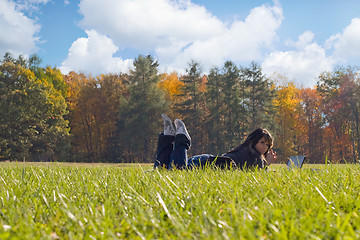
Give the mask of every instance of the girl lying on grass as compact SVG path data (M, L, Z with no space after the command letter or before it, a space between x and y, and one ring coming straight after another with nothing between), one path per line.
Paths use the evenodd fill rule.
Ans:
M174 120L175 128L170 118L166 114L161 114L164 121L164 132L159 134L157 150L154 168L156 168L160 166L169 169L174 165L178 169L191 168L210 165L214 165L222 169L227 168L253 169L256 168L260 169L265 168L275 161L277 157L276 153L271 148L273 144L273 139L270 133L265 129L259 128L250 133L244 142L237 147L221 156L216 156L209 154L196 155L188 159L187 156L187 150L189 150L191 146L191 139L184 123L179 119Z

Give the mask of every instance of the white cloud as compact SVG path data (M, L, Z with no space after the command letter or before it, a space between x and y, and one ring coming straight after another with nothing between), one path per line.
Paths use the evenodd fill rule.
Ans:
M192 42L195 39L206 39L210 37L219 35L224 30L224 23L210 13L203 7L194 4L189 1L151 0L113 0L103 1L81 0L80 5L80 12L84 17L80 24L86 28L96 29L100 33L105 34L112 38L120 47L131 47L140 49L151 50L159 46L170 43L170 38Z
M295 42L291 40L286 41L286 45L295 49L291 51L274 51L263 61L262 66L263 71L268 75L270 75L275 72L283 74L293 79L298 83L306 87L313 87L315 84L320 73L327 71L332 71L335 64L344 63L350 64L348 59L360 59L360 18L354 18L348 26L340 33L333 35L328 39L326 41L324 46L319 45L313 41L315 35L311 31L307 31L300 35L297 41Z
M334 50L334 56L343 59L343 60L348 58L355 57L360 58L360 18L354 18L349 25L345 28L341 34L340 33L332 36L327 40L326 45L329 48L333 48Z
M52 0L14 0L15 3L16 1L16 9L19 11L33 13L31 12L35 12L39 10L39 6L42 4L46 4Z
M26 56L36 51L37 48L36 45L39 41L39 37L36 37L40 30L40 25L36 23L36 21L26 16L19 10L18 5L11 1L5 0L0 0L0 27L1 31L0 38L0 53L2 57L6 52L10 51L15 55L21 54Z
M262 69L265 74L270 75L276 72L283 74L294 80L301 85L305 87L313 87L319 74L325 71L331 71L333 66L336 62L335 58L326 56L325 49L313 41L314 34L308 31L299 36L298 42L290 42L290 45L296 47L296 50L290 51L277 51L273 52L266 58L262 64Z
M175 44L177 51L173 51L172 46L168 47L167 46L156 49L160 59L164 56L168 55L174 59L171 63L176 68L184 67L190 59L199 60L205 67L218 66L227 60L231 60L236 62L258 60L262 59L262 50L266 48L270 48L276 38L276 31L281 24L282 16L281 8L275 7L262 6L253 9L245 21L235 21L231 26L224 28L220 34L204 39L196 39L185 47L181 48L177 47L181 44Z
M108 73L112 73L127 72L132 65L132 60L122 60L121 58L112 56L118 51L118 47L114 45L113 41L109 38L96 32L95 30L86 31L88 38L78 38L72 45L70 49L66 60L64 60L60 69L64 75L71 71L81 72L81 73L97 75L102 74Z
M301 50L302 49L303 49L313 41L314 37L315 36L313 32L309 31L305 31L302 35L301 34L296 42L290 39L286 41L286 45L292 47L294 47Z
M241 61L258 60L262 58L262 50L270 48L275 40L277 40L276 31L279 27L283 18L281 6L275 1L274 6L263 5L253 9L244 21L235 20L231 23L223 22L209 12L203 7L186 0L173 1L169 0L111 0L103 1L81 0L80 5L80 13L84 15L81 24L84 28L93 29L100 33L110 37L120 49L133 48L143 52L155 51L161 65L168 69L174 69L185 68L190 60L197 60L206 68L216 65L223 64L225 60Z
M18 2L27 2L31 4L45 4L51 1L52 0L23 0Z

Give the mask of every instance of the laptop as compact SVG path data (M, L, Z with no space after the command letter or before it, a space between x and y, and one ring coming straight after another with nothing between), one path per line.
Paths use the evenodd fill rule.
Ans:
M287 163L287 166L289 169L300 168L298 169L302 168L303 165L306 158L305 156L290 156Z

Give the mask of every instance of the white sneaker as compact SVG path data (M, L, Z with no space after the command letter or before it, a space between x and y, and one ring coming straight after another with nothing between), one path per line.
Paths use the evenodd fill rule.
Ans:
M161 114L162 119L163 117L164 125L164 135L168 135L173 136L175 135L175 129L171 120L166 114Z
M190 141L191 139L191 138L188 132L184 123L179 119L177 119L173 122L175 123L176 131L176 135L179 134L184 134Z

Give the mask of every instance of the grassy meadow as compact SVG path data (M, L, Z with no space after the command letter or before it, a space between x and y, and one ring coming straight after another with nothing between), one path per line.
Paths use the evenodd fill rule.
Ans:
M152 165L121 165L101 164L97 165L49 163L45 164L0 163L0 239L232 239L360 239L360 165L332 165L324 166L308 165L300 170L288 170L282 166L271 166L269 171L254 171L250 172L214 170L172 171L160 170L148 171Z

